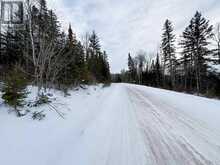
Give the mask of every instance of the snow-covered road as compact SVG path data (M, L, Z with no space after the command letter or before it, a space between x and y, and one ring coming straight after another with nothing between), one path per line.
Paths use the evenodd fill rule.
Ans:
M72 110L67 114L65 121L61 119L57 120L49 116L47 120L40 123L26 119L20 120L4 113L0 112L0 154L0 164L9 165L62 165L66 164L71 165L220 165L220 101L203 98L169 91L147 87L124 84L114 84L110 87L104 89L98 88L85 91L73 92L71 97L66 98L58 97L57 101L60 101Z
M155 96L151 93L147 92L147 89L143 90L143 88L137 87L128 86L127 89L137 117L145 143L145 148L148 156L147 161L150 165L209 165L213 164L218 165L220 164L220 136L219 132L213 130L205 123L201 120L197 120L190 115L181 110L178 106L178 102L188 101L183 98L176 98L177 103L172 105L169 101L165 101L159 97L161 97L160 93L155 93ZM195 111L202 110L201 106L195 106L190 109ZM171 92L170 95L175 94Z

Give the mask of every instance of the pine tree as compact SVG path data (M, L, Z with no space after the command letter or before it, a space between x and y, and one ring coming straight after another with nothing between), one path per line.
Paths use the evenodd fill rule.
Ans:
M2 43L0 44L2 45L1 50L2 61L0 63L4 65L11 66L15 64L15 63L19 63L20 61L24 60L23 56L24 40L22 30L18 28L17 27L12 25L13 26L8 26L6 32L2 35L1 40Z
M201 88L204 88L204 84L202 79L206 77L207 73L207 64L210 60L207 55L210 55L210 51L208 48L208 43L209 45L208 39L210 39L213 35L212 31L213 27L209 25L209 21L208 21L203 17L202 17L201 13L197 12L196 13L192 19L191 18L190 24L185 30L183 33L182 40L181 44L184 50L185 57L185 61L189 59L190 59L193 66L193 70L195 70L196 83L197 93L201 92ZM191 60L189 57L189 55L192 55Z
M175 54L175 44L174 46L175 40L175 35L173 33L173 29L174 31L171 21L167 19L165 22L163 30L164 31L162 35L162 49L164 66L163 70L164 82L165 84L165 74L167 67L170 74L170 80L172 84L172 88L176 87L175 86L175 63L176 59Z
M12 27L8 27L7 31L5 35L5 48L4 46L5 52L4 51L5 55L3 56L7 57L5 59L6 64L10 66L17 62L18 62L18 56L15 49L16 45L16 43L14 41L14 31Z
M191 90L192 86L192 82L190 79L190 83L189 80L192 76L190 75L193 73L192 60L192 55L189 53L184 51L182 52L182 56L179 60L180 64L184 65L183 66L182 69L183 67L183 75L184 77L183 84L185 91L188 89L188 83L189 81L190 87L189 87Z
M103 78L103 82L107 82L106 83L110 82L111 77L110 73L110 69L108 61L108 57L106 51L104 51L102 57L102 71L101 71Z
M87 74L85 63L85 55L83 47L81 43L82 42L78 42L75 47L74 51L75 55L74 54L75 58L74 56L75 59L74 64L75 62L76 70L77 70L76 75L77 78L79 83L85 80L87 76L86 74Z
M99 82L109 82L110 80L110 69L108 61L107 54L105 51L102 52L100 43L97 34L93 31L89 38L89 48L84 52L88 53L86 55L86 60L88 71L89 71L91 76L92 76L92 79L94 79Z
M53 11L54 10L50 10L49 12L49 16L48 29L49 29L48 32L48 37L50 41L54 44L59 44L59 40L62 34L60 32L60 27L59 22L56 15Z
M66 46L66 41L67 43L66 39L66 35L64 31L62 32L61 33L58 39L58 47L62 49L63 48Z
M75 33L74 35L71 25L69 25L68 33L67 38L67 42L65 50L65 52L67 52L65 57L64 58L68 59L68 64L61 73L62 76L61 77L63 84L69 86L75 83L76 79L78 78L77 75L78 75L77 66L75 65L77 53L77 42L75 36L74 38Z
M69 25L68 33L67 38L65 49L66 55L65 57L62 57L68 60L66 62L69 64L61 71L59 81L63 83L63 84L67 86L74 85L78 85L79 83L87 81L87 70L85 60L85 56L84 49L81 43L82 42L77 41L76 36L73 31L71 25Z
M26 89L27 84L27 80L25 77L25 75L16 68L13 69L13 70L8 73L6 80L4 83L2 99L4 100L4 102L10 106L12 106L16 112L18 116L21 116L20 110L18 108L23 106L24 104L24 100L26 97L27 93L25 89Z
M87 61L88 69L93 78L97 80L98 82L101 78L100 71L101 69L99 64L100 64L101 51L101 47L99 41L99 39L96 33L94 32L96 31L93 31L89 39L90 42L89 47L89 54L87 58Z
M69 48L72 48L73 50L74 46L76 46L77 42L75 32L74 34L71 26L71 23L69 26L68 32L68 36L67 41L69 45L68 44Z
M101 48L99 41L99 39L95 31L93 31L89 39L90 43L89 48L90 46L90 48L93 52L94 54L98 54L100 52Z
M156 79L156 86L159 87L161 86L161 80L162 76L160 62L159 54L157 52L156 62L154 67L155 67L154 71L155 69Z

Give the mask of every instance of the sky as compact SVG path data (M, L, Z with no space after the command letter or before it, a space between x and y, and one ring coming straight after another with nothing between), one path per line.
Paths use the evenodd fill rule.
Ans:
M160 45L160 43L163 25L166 19L170 19L174 26L174 32L178 41L182 32L189 23L190 19L192 18L196 11L200 11L206 19L209 19L211 24L216 25L220 20L220 0L48 0L48 6L55 10L62 24L63 29L67 29L70 22L79 40L86 32L96 31L100 39L103 49L107 50L112 73L116 73L127 68L127 57L129 51L133 56L140 51L144 51L148 53L157 52Z

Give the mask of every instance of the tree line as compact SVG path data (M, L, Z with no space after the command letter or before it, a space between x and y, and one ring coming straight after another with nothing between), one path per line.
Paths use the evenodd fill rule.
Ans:
M61 89L66 92L69 88L77 86L81 84L102 83L110 83L110 68L106 51L101 48L100 40L95 31L85 34L81 40L77 39L76 32L75 34L72 27L70 24L67 32L63 31L60 23L55 12L52 10L48 9L46 0L24 0L24 17L22 17L23 23L19 24L8 23L1 27L0 42L0 81L4 82L3 97L6 102L16 106L20 104L18 100L24 98L25 92L22 92L28 84L35 85L38 87L38 94L39 96L42 89L55 88Z
M100 41L95 31L90 34L85 34L87 35L83 41L78 40L70 24L67 34L61 29L61 25L54 11L47 9L46 0L40 0L32 2L33 1L26 0L24 5L26 13L24 17L23 24L6 24L1 33L1 38L0 42L1 46L0 56L1 76L2 78L10 70L16 66L28 76L29 76L33 82L41 87L52 85L64 85L68 86L77 85L81 83L102 82L108 82L110 79L110 70L107 55L107 53L101 49Z
M133 58L129 52L128 59L128 71L124 70L121 74L114 75L113 80L117 82L127 82L139 84L174 90L207 95L208 96L220 96L220 71L215 69L215 66L220 66L220 23L215 29L207 19L203 17L201 13L197 11L191 20L189 24L185 29L180 37L180 41L178 43L174 31L174 27L171 21L167 19L164 24L161 42L160 50L156 53L146 55L143 51L139 53Z

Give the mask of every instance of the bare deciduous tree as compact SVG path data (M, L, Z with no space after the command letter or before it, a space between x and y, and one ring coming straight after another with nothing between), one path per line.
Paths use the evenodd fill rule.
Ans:
M214 36L213 34L213 39L215 43L215 45L216 47L214 51L215 55L216 57L217 55L218 60L218 64L220 64L220 23L218 25L217 23L217 28L216 28Z
M36 34L37 36L37 30L39 30L35 27L35 23L33 22L32 13L32 9L34 5L38 5L38 0L26 0L25 3L25 9L27 12L27 19L29 38L31 45L31 58L28 53L29 52L24 52L25 56L33 63L34 71L34 73L33 77L37 86L38 86L38 95L43 86L45 89L49 87L49 84L55 83L55 82L60 71L64 68L70 63L73 62L68 59L65 58L67 54L71 53L69 52L65 52L65 47L59 48L57 46L54 42L53 40L48 40L46 32L50 31L49 27L41 33L45 33L38 37L41 39L37 39Z
M146 63L146 53L143 51L139 51L135 59L137 66L137 72L139 84L142 84L142 79L144 67Z

